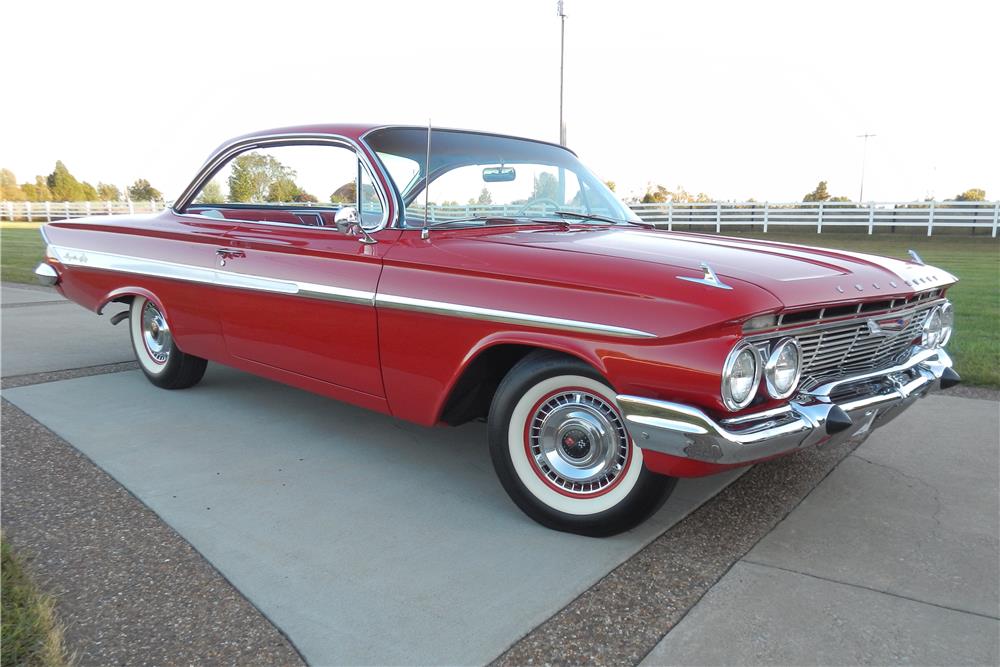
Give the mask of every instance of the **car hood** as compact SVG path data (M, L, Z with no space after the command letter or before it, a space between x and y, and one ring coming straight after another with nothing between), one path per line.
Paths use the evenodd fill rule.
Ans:
M956 278L945 271L915 262L857 253L774 242L655 230L572 227L568 230L530 229L516 230L480 237L484 240L664 265L675 268L677 277L699 277L703 275L702 263L709 265L723 282L733 278L735 290L741 282L758 286L774 295L786 308L899 296L956 283Z

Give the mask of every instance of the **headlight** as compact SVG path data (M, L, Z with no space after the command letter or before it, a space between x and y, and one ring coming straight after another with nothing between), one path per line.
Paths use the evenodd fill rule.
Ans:
M945 302L939 309L942 324L941 335L939 346L944 347L949 341L952 335L954 328L954 310L951 302Z
M927 317L922 327L921 345L926 348L930 349L940 347L943 330L942 319L940 308L934 308Z
M756 349L750 344L744 341L738 344L730 353L724 365L722 377L722 395L723 401L727 408L732 411L740 410L748 405L752 400L760 381L761 370Z
M774 398L781 399L786 398L794 392L799 380L801 367L800 362L801 356L798 341L793 338L785 338L775 345L766 363L764 371L768 393Z

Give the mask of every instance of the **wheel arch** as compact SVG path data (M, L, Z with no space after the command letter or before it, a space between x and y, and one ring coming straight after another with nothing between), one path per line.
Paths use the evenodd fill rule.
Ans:
M608 377L606 367L597 353L583 344L575 345L569 344L563 339L539 335L504 336L496 335L482 340L465 356L446 391L437 413L437 421L455 426L479 418L485 418L488 414L493 397L501 381L517 363L529 354L542 351L556 353L587 364L604 377Z
M110 303L124 303L130 305L135 297L140 296L145 298L153 302L169 321L169 316L166 308L163 303L154 293L147 289L136 286L129 286L125 287L121 287L111 291L102 298L96 311L99 316Z

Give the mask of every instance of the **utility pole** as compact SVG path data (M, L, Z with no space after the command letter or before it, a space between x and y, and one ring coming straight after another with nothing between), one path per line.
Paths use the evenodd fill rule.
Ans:
M859 198L858 202L863 204L863 192L864 186L865 168L868 138L878 136L874 134L866 133L861 135L857 135L857 138L864 138L863 157L861 175L861 181Z
M566 15L564 12L563 0L557 0L557 14L560 18L561 22L560 68L560 89L559 112L559 127L560 145L565 146L567 142L566 139L566 126L563 117L564 70L565 21Z

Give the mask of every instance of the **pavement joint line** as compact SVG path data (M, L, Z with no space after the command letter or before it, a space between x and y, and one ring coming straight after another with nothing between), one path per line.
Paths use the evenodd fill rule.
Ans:
M0 308L5 309L14 309L36 307L41 306L68 305L73 303L67 300L48 300L46 301L40 301L21 303L6 303L0 304Z
M125 372L138 369L138 362L131 360L73 368L6 376L0 377L0 389L10 389L97 375L110 373Z
M196 547L187 540L158 514L110 473L99 466L88 456L59 435L5 398L0 397L0 402L6 410L12 410L21 418L34 425L60 445L72 451L87 465L95 469L98 475L105 477L120 490L151 515L152 521L163 527L196 554L201 563L228 585L240 599L259 614L283 639L303 664L308 664L297 647L280 626L274 623L272 619L252 601ZM72 619L61 618L66 626ZM14 426L15 433L23 429ZM69 647L75 658L77 652ZM58 614L59 601L57 596L56 602Z
M909 596L882 589L872 587L801 571L769 563L743 558L740 562L795 574L830 583L837 584L880 594L917 603L935 607L954 612L976 616L991 620L1000 621L1000 616L993 616L972 610L962 609Z

